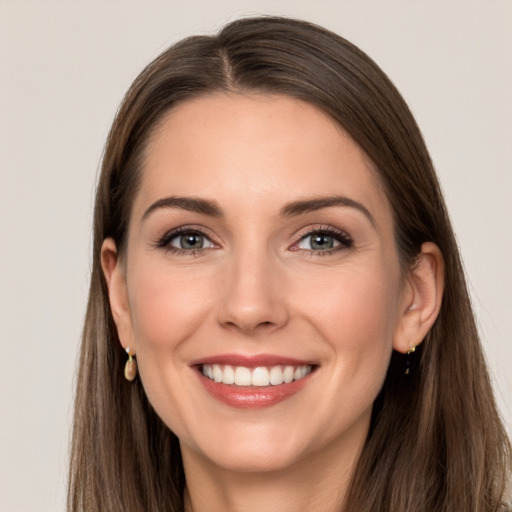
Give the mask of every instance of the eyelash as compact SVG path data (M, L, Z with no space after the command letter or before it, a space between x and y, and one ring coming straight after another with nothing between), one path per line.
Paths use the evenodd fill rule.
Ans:
M200 229L188 226L184 226L172 230L168 232L162 237L155 242L155 248L162 249L167 252L178 255L191 256L191 257L200 255L202 251L209 248L191 249L186 249L175 247L170 244L173 239L181 235L187 234L192 235L198 235L203 237L215 246L216 245L206 233Z
M307 254L312 257L319 256L327 256L342 250L350 249L355 244L348 232L328 226L320 226L315 228L309 228L303 231L299 236L297 241L291 246L290 250ZM156 248L165 250L167 252L178 255L182 255L191 257L198 256L206 249L213 248L209 247L195 249L186 249L175 247L170 244L173 239L183 234L198 235L203 237L210 242L213 246L217 246L203 230L187 226L183 226L172 230L168 232L153 244ZM339 242L339 246L324 250L319 250L305 249L298 247L301 242L314 235L322 235L332 237L335 241Z
M321 256L321 257L328 256L343 250L350 249L354 244L352 237L345 231L329 226L320 226L312 229L308 228L301 233L297 242L294 243L292 247L296 247L304 240L314 235L323 235L331 237L336 241L339 242L339 246L324 250L303 249L298 247L292 250L296 251L300 251L312 257Z

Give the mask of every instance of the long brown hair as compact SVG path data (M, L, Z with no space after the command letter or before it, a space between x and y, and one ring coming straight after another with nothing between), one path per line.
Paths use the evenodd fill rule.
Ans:
M337 121L374 162L394 212L395 238L403 268L411 268L423 242L434 241L443 252L445 267L445 292L439 317L414 357L411 375L403 376L403 356L394 353L384 385L375 402L369 434L356 468L342 511L360 512L491 512L499 509L511 463L511 447L498 415L472 311L459 254L433 166L419 130L405 102L389 79L369 57L345 39L310 23L283 18L263 17L238 20L226 26L217 36L190 37L169 48L141 72L126 95L108 137L96 195L92 276L79 365L70 470L68 511L183 511L184 476L178 440L157 416L148 401L139 378L131 384L122 377L125 359L110 311L105 280L101 270L100 253L103 240L112 236L120 252L124 251L131 207L141 175L144 151L153 129L165 113L179 102L218 91L278 93L294 97L316 106Z

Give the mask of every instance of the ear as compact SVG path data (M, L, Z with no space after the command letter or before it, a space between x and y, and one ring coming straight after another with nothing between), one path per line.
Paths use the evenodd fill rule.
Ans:
M120 260L114 240L112 238L108 238L103 241L101 252L101 263L108 289L110 306L113 318L117 328L118 336L122 346L126 349L129 348L131 354L135 354L136 350L133 333L126 278L124 266Z
M400 316L396 328L393 343L393 348L401 353L405 353L410 349L419 345L423 340L434 323L440 311L444 287L444 264L442 254L437 245L431 242L426 242L422 246L419 254L405 281L402 296Z

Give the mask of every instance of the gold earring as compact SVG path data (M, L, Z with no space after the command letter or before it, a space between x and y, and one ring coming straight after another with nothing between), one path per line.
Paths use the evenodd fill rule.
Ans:
M406 353L406 369L404 373L405 375L409 375L410 373L410 358L409 356L415 352L416 348L416 346L413 346L409 348L409 349Z
M137 364L135 360L133 359L133 355L130 350L128 346L125 351L128 355L128 359L125 365L124 371L124 375L126 379L126 380L131 381L130 382L134 380L137 374Z

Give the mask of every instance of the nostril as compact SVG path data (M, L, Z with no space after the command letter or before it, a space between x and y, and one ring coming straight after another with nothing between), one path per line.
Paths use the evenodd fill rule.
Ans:
M263 322L258 322L253 325L255 326L250 328L252 329L256 329L260 327L266 327L274 325L275 324L271 321L261 321ZM240 327L241 322L233 321L226 321L225 324L232 327Z

